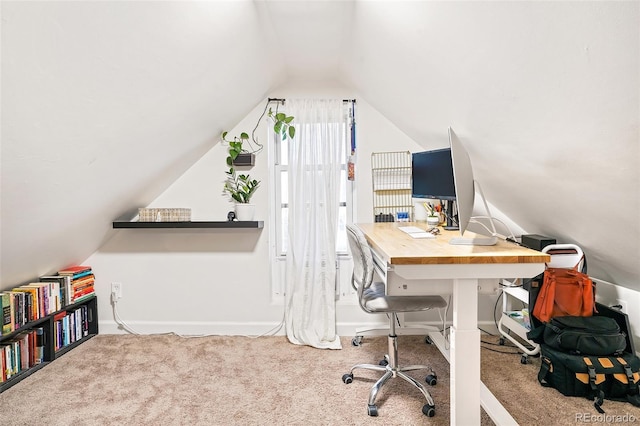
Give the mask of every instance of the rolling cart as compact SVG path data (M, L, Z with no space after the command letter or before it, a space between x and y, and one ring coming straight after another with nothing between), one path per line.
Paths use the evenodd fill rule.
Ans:
M540 345L527 339L526 333L531 329L532 320L529 316L532 309L529 309L530 296L528 290L518 283L521 279L510 281L503 278L503 307L501 317L498 324L498 330L501 335L499 342L502 346L507 338L510 341L523 352L521 359L521 364L527 364L529 356L536 356L540 351ZM586 273L584 259L584 254L581 248L574 244L552 244L544 247L541 251L550 255L551 259L547 266L558 268L573 268L577 263L579 269ZM519 310L513 310L514 301L519 301L528 307ZM514 337L514 333L518 338Z

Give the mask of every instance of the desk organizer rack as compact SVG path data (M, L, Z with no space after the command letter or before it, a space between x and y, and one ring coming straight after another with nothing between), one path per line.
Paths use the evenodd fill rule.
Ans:
M412 157L410 151L397 151L393 152L373 152L371 160L373 195L373 212L374 218L380 217L387 218L391 217L398 221L398 213L402 214L403 220L409 221L413 220L413 207L411 195L412 181ZM405 219L403 213L407 213Z

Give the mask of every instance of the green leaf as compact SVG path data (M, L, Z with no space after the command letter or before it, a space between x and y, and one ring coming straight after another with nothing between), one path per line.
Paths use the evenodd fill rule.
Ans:
M282 128L283 124L282 122L276 122L276 124L274 126L274 132L278 134L280 134L282 132Z
M240 139L244 140L248 140L249 138L248 134L244 132L242 134L241 132Z
M282 113L277 113L276 116L276 120L279 121L284 121L286 118L286 114Z
M222 133L222 139L226 139L225 138L228 133L227 131L226 131Z
M293 116L289 116L291 117L286 117L288 118L284 119L284 122L288 124L292 122L290 121L293 121L294 117Z
M295 134L295 128L291 126L288 129L289 136L292 140L294 138Z

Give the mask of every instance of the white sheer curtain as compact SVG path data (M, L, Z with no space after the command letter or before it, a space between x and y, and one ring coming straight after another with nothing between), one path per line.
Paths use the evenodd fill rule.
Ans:
M287 335L292 343L327 349L340 349L341 345L336 330L335 304L336 262L336 237L338 222L341 159L344 127L343 106L342 100L292 100L287 100L287 114L293 116L296 129L295 139L289 142L289 172L288 185L289 203L286 299L285 315Z

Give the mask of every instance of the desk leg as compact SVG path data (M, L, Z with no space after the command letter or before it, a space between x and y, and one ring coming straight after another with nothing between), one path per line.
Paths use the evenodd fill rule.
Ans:
M453 322L451 330L450 362L450 386L451 390L450 399L451 412L450 425L479 425L481 417L480 402L480 386L481 382L480 369L480 332L477 327L478 279L455 279L453 285Z

